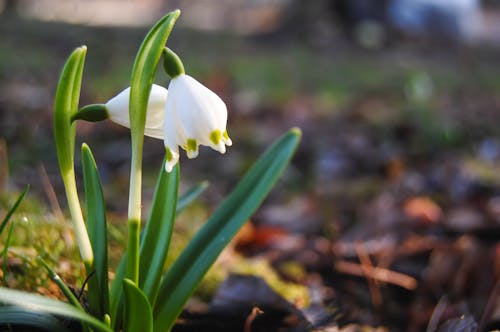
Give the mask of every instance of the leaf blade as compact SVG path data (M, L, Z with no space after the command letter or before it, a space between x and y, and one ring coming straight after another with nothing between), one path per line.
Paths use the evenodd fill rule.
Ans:
M2 234L2 233L13 214L15 212L25 196L29 189L29 185L26 185L25 188L21 194L19 195L14 204L9 210L2 221L0 225L0 234Z
M125 309L124 322L124 332L150 332L153 330L152 321L152 310L146 295L129 279L123 279L124 297L124 305Z
M47 331L60 332L70 332L58 319L51 315L46 313L36 312L12 306L2 306L0 309L0 325L4 324L13 327L19 325L25 327L29 326L35 328L42 328Z
M171 329L183 306L201 280L203 276L238 230L243 224L255 211L267 195L287 165L297 146L301 135L299 129L292 129L271 146L246 174L233 191L194 237L171 267L162 280L156 303L153 310L155 331L161 331Z
M168 251L173 230L176 213L177 198L179 181L179 167L177 166L168 174L164 169L165 160L161 168L154 195L149 217L141 238L140 257L140 273L139 286L146 296L152 305L156 296Z
M81 310L80 310L73 306L64 302L29 293L0 287L0 302L9 304L32 311L46 313L75 319L88 324L98 331L107 332L113 332L110 328L94 317Z
M96 274L90 277L88 284L88 292L89 310L95 316L101 318L109 312L108 261L106 211L101 182L96 163L91 151L87 144L82 144L82 163L84 182L87 217L87 230L94 254L94 261L92 267Z

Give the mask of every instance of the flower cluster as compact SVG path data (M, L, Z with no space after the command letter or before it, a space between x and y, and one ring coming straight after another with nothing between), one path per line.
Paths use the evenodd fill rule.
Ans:
M144 135L164 140L166 155L165 169L169 173L179 160L179 147L185 150L189 159L198 157L198 145L204 145L225 154L226 147L233 144L226 131L227 117L227 107L220 97L192 77L184 73L184 68L177 55L167 48L164 53L165 61L165 69L171 78L168 90L156 84L152 85L147 108L145 128ZM118 124L130 128L129 108L130 86L111 99L105 104L90 105L82 108L73 119L83 119L93 121L98 121L107 118Z

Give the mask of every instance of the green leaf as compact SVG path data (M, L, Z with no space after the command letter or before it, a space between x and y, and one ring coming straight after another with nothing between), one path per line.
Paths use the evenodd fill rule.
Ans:
M112 326L117 327L121 318L117 313L121 311L120 307L122 306L121 299L121 295L122 287L121 283L125 276L126 260L125 253L115 271L115 277L111 284L110 295L111 300L110 307L110 316L116 318L113 322ZM185 193L185 194L178 198L178 203L176 209L176 216L188 205L202 193L208 186L208 182L202 182L192 188ZM160 171L164 173L164 165L161 166ZM141 243L144 237L144 230L141 235Z
M27 185L23 191L19 196L14 204L5 216L0 225L0 234L2 234L2 233L10 219L13 214L20 204L29 189L29 185Z
M78 108L79 99L84 62L87 48L83 46L74 50L66 62L60 77L54 103L54 133L57 153L59 165L62 173L73 172L74 166L75 125L71 123L71 117L77 112Z
M3 270L3 281L6 286L7 284L7 275L8 255L8 248L9 250L12 234L13 234L14 224L12 223L9 228L8 236L7 237L3 251L3 264L2 268Z
M42 258L38 255L37 259L44 267L47 271L51 279L59 288L66 297L70 303L82 311L84 310L81 304L78 299L64 282ZM86 323L82 323L84 332L90 331Z
M123 279L124 299L125 306L124 323L124 332L146 332L153 331L152 322L152 310L146 295L129 279Z
M208 181L203 181L191 188L185 193L180 197L178 199L176 211L176 214L179 214L181 212L200 195L209 185Z
M174 25L180 14L179 9L167 14L156 23L147 34L138 51L131 74L129 111L131 132L132 152L129 199L129 210L127 250L125 270L125 275L135 282L139 280L140 229L141 209L142 158L146 114L149 97L159 61L167 40ZM111 286L110 301L110 311L113 327L121 314L119 308L121 300L121 288L115 283ZM116 281L121 283L120 279Z
M140 223L141 221L141 194L142 172L142 159L144 136L144 131L147 107L151 89L157 69L158 63L168 38L176 20L180 16L180 11L176 10L166 15L155 24L144 39L137 54L131 74L129 110L131 134L132 155L131 162L130 184L128 214L128 228L126 276L137 284L139 280Z
M139 286L147 297L150 303L153 304L158 290L159 284L165 263L172 234L176 213L176 209L179 179L179 167L177 166L168 174L164 169L165 160L161 167L148 220L142 235L140 251L140 278Z
M13 305L34 312L46 313L74 319L86 323L96 331L113 332L110 328L97 319L83 311L69 304L56 300L33 294L16 290L8 289L2 287L0 290L0 302Z
M93 254L82 213L77 191L74 166L75 124L71 124L71 117L77 112L86 51L86 46L82 46L74 50L67 60L61 74L57 88L54 104L54 135L60 171L65 188L68 204L72 219L75 234L82 259L87 269L93 264Z
M298 144L301 134L299 129L292 129L269 148L266 152L247 173L232 192L190 242L168 271L162 280L154 308L154 325L155 331L169 331L173 326L183 307L210 267L215 261L221 252L241 227L256 210L268 194L287 165Z
M77 307L79 309L83 311L84 310L80 303L78 299L73 293L70 289L63 281L44 260L39 256L37 259L43 266L47 271L52 281L56 283L62 292L66 297L70 303Z
M90 277L88 284L88 293L89 311L96 317L103 318L109 311L108 265L107 233L106 216L105 206L101 182L95 160L88 145L82 144L82 162L85 192L87 217L87 230L94 254L94 262L92 268L95 272L95 275Z
M146 114L147 105L149 98L151 87L153 83L159 61L168 38L175 23L180 14L180 10L176 10L169 13L159 20L151 29L142 43L136 57L132 71L130 89L130 120L132 135L143 140Z
M32 311L12 306L4 306L0 308L0 327L7 324L14 332L16 327L19 328L23 327L25 329L29 327L39 330L40 329L53 332L71 332L62 323L62 322L55 317L49 314L40 312Z

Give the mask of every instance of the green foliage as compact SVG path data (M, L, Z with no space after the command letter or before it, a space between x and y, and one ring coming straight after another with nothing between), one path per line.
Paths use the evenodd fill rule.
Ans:
M2 234L2 233L10 219L13 213L16 211L27 192L29 190L29 186L26 186L22 193L19 196L16 201L7 213L4 218L0 224L0 234Z
M60 320L59 320L52 315L38 311L30 310L12 306L4 306L0 308L0 325L7 325L11 329L15 327L24 328L31 327L37 329L43 329L47 331L58 332L69 332L70 330L63 325Z
M153 323L151 306L146 296L133 282L128 279L123 279L124 299L125 306L124 321L124 332L148 332L153 331L152 323Z
M83 46L74 50L66 62L60 77L57 88L54 104L54 135L60 171L65 188L69 207L74 227L75 234L78 242L81 255L85 265L89 268L93 263L93 253L83 218L77 191L74 170L74 153L75 137L76 133L75 124L71 122L71 117L77 112L79 100L84 63L87 48Z
M169 329L173 326L185 303L194 291L205 274L224 248L244 223L255 211L270 191L288 163L300 140L300 130L292 129L271 146L266 152L247 173L239 183L231 194L223 203L189 243L162 280L157 301L154 308L154 325L155 331Z
M0 288L0 302L7 303L31 311L52 314L77 320L86 323L96 331L109 332L113 330L97 319L72 305L60 301L37 295L32 294L25 292L3 288ZM6 321L0 321L0 324L8 322Z
M70 172L74 172L74 159L75 125L71 123L70 118L77 112L85 57L87 48L84 46L75 49L68 59L61 74L54 102L54 134L57 153L59 164L63 177Z
M146 36L138 51L133 67L131 76L129 114L130 120L132 151L131 170L130 178L128 234L128 249L126 270L126 274L128 278L137 283L139 279L139 260L141 205L142 159L142 154L147 106L151 89L154 79L159 61L167 40L176 21L180 14L179 9L166 15L156 23Z
M109 312L108 262L106 212L101 182L95 161L89 147L85 143L82 146L82 161L85 191L87 218L87 228L95 259L91 268L93 273L88 282L88 293L89 311L97 317L102 317Z
M176 215L200 194L208 184L202 183L188 191L184 196L178 198L179 166L175 166L171 172L165 172L165 160L160 170L146 227L140 233L141 211L142 156L144 130L149 96L162 51L180 11L174 11L163 17L147 34L139 50L132 70L129 107L132 147L128 220L128 235L127 248L116 271L114 280L109 288L108 245L106 207L100 178L96 163L90 149L85 143L82 147L82 162L86 207L86 225L83 217L77 192L74 165L75 124L70 121L77 112L86 47L80 47L71 54L64 67L58 85L54 106L54 132L59 163L81 256L87 273L88 285L87 297L89 313L85 311L79 300L61 279L43 259L39 259L53 281L57 284L70 303L59 301L5 288L0 288L0 302L11 304L15 313L14 317L25 317L30 325L43 327L52 324L55 331L65 330L46 314L61 316L80 321L84 330L105 331L169 331L173 326L183 307L213 263L242 226L258 208L272 188L288 164L300 140L301 134L299 129L292 129L275 142L261 157L242 179L234 190L190 241L173 264L164 272ZM0 234L10 217L10 212L0 226ZM191 119L193 127L206 125L194 122L198 119ZM19 198L12 211L16 208L27 189ZM9 323L8 319L0 320L0 324ZM32 313L41 313L36 318Z
M171 173L164 172L164 162L160 172L149 217L144 230L140 250L140 275L139 286L148 298L150 304L154 304L164 266L168 252L174 224L176 213L177 196L179 180L179 166L175 166Z

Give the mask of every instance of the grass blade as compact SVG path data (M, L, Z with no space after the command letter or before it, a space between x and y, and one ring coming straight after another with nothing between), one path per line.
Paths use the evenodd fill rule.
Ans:
M57 284L63 294L65 295L69 302L81 310L84 311L83 306L82 308L81 304L77 298L69 288L63 281L53 270L41 257L37 257L37 259L43 266L47 271L51 280Z
M70 303L82 311L84 310L81 304L78 299L64 282L52 269L39 255L37 259L44 267L47 271L52 281L58 286L61 291L66 297ZM83 325L83 330L86 332L90 331L86 323L82 323Z
M7 267L8 261L7 263L8 257L8 250L10 246L10 243L14 227L14 224L11 224L9 230L4 249L2 254L3 258L3 279L4 285L7 285Z
M174 263L162 280L153 313L155 331L169 331L172 327L181 312L183 307L209 268L236 233L261 204L287 165L297 146L301 135L299 129L293 129L276 141L247 173L232 192L195 236Z
M96 331L107 332L113 332L110 328L94 317L70 304L38 295L33 294L16 290L0 287L0 302L12 305L29 310L29 311L52 314L77 320L81 322L86 323Z
M23 191L19 196L14 204L5 216L0 225L0 235L1 235L11 217L18 207L22 201L29 189L29 185L27 185Z
M124 319L124 332L149 332L153 331L152 324L152 309L146 296L133 282L128 279L123 280L125 310Z
M108 262L107 235L106 212L101 182L95 160L88 145L82 144L82 162L85 192L87 217L87 230L94 254L94 262L92 267L95 273L89 280L88 285L88 291L89 311L96 317L103 318L105 314L109 313Z
M160 172L154 195L149 217L141 238L140 257L140 279L139 286L146 296L152 305L156 296L168 251L173 230L176 213L176 209L179 179L179 167L177 166L169 173L165 172L163 162Z

